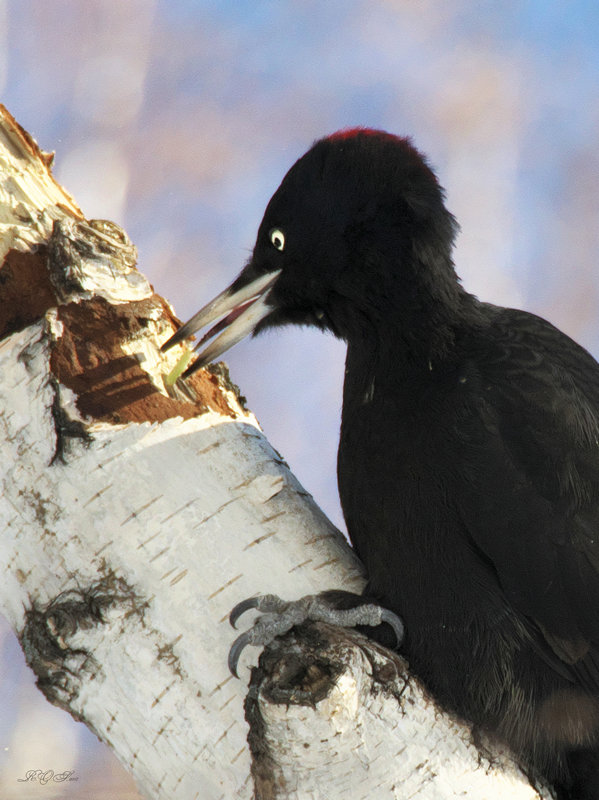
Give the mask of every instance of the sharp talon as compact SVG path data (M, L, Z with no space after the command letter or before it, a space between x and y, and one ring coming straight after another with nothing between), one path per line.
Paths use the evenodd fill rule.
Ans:
M402 620L395 614L387 609L381 609L381 622L385 622L391 626L396 636L396 648L403 642L405 630Z
M260 601L260 596L255 596L244 600L237 604L231 611L229 617L229 621L232 627L236 629L236 623L240 616L250 609L258 608Z
M234 642L229 651L228 658L228 666L231 673L235 678L239 678L237 671L238 664L241 654L251 639L247 632L240 635Z

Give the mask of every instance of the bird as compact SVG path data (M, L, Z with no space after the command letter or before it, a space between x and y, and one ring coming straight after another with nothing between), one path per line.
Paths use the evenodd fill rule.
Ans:
M459 225L446 207L444 191L428 161L409 139L382 130L361 127L341 130L317 140L289 170L267 205L249 261L229 286L186 323L162 346L165 350L212 323L185 378L248 335L288 324L316 327L347 342L338 463L338 487L349 538L367 573L363 604L373 601L401 619L395 632L411 668L442 707L507 745L531 776L550 782L560 800L599 799L599 365L588 351L544 319L529 312L486 303L465 290L456 272L452 253ZM259 602L245 601L233 613L234 618Z

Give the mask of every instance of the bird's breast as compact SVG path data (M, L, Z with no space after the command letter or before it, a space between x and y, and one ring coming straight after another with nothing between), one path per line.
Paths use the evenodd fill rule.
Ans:
M469 413L469 390L459 370L439 382L422 372L401 386L391 385L385 375L346 374L342 425L338 457L338 477L340 497L351 540L366 568L372 589L393 603L400 614L406 612L406 604L413 604L417 613L433 614L435 604L441 604L456 591L455 576L473 575L480 567L469 545L469 538L455 501L456 454L460 451L461 419Z

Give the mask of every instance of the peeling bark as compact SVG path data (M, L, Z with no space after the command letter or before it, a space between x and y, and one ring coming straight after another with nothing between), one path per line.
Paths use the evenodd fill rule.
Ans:
M0 558L3 568L0 600L46 697L85 723L117 752L147 798L250 798L268 798L449 797L530 798L536 793L503 755L500 769L492 768L469 741L469 728L440 713L409 676L402 660L356 634L323 626L304 626L268 648L253 675L245 706L250 735L242 712L246 687L227 672L227 653L234 636L227 622L229 609L242 598L267 591L292 599L332 587L361 591L361 568L349 547L269 445L222 365L197 372L190 381L189 396L167 389L164 379L182 350L161 356L159 348L177 322L172 310L135 268L136 251L124 232L110 221L86 221L72 198L51 178L51 160L0 106L0 463Z

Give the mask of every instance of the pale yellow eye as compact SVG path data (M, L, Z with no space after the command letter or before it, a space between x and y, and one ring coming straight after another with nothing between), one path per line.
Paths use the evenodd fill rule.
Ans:
M272 228L269 234L270 240L274 247L279 251L283 251L285 246L285 236L282 230L277 228Z

